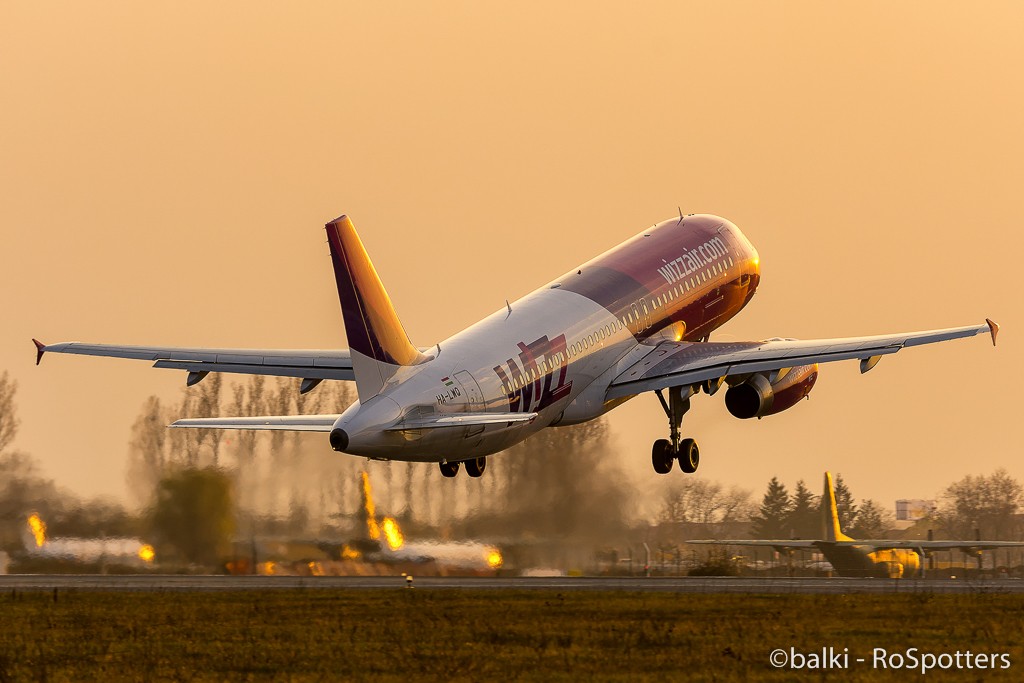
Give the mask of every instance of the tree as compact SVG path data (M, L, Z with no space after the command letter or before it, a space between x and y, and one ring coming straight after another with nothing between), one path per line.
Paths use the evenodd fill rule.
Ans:
M127 476L129 488L138 503L147 503L161 478L167 473L167 462L170 455L167 448L168 440L166 426L173 417L157 396L150 396L145 402L141 412L133 423L129 445Z
M686 522L705 524L718 524L734 521L750 515L750 492L733 486L727 491L720 483L688 477L680 482L672 485L665 493L662 517L664 521L677 523Z
M35 512L52 521L54 515L65 505L76 506L78 502L71 495L58 489L52 481L43 477L36 461L30 455L17 451L0 454L0 549L11 552L21 549L27 518L30 513Z
M792 508L789 515L788 527L797 538L806 539L817 538L821 529L821 518L818 498L807 488L803 480L799 480L792 496Z
M841 474L836 474L834 481L834 488L837 511L841 529L847 534L850 530L855 527L858 512L851 492L843 479Z
M790 531L787 527L792 506L792 502L785 486L778 481L777 477L773 477L763 498L758 514L752 518L753 524L752 532L755 538L768 539L788 538Z
M528 533L536 537L571 537L576 541L599 541L604 544L626 530L630 513L635 507L632 489L622 474L606 420L598 419L576 425L544 430L500 453L489 457L486 475L477 481L461 476L451 481L441 482L437 466L420 467L417 472L431 487L422 491L416 486L417 499L415 507L433 510L432 517L449 526L455 517L467 520L462 532L471 535Z
M894 520L892 513L885 509L874 500L863 500L856 515L856 522L847 533L852 537L860 539L883 538L885 533L892 528Z
M184 469L166 476L160 480L152 510L152 528L159 556L176 555L185 561L211 567L229 552L234 527L234 512L230 478L222 471L211 468L201 469Z
M967 476L949 486L944 493L938 516L940 526L955 539L973 539L977 529L985 540L1016 540L1022 532L1015 516L1024 503L1024 490L1019 482L1013 478L1002 468L990 475Z
M16 413L15 398L17 383L10 379L6 370L0 377L0 453L3 453L14 439L17 433L19 422Z

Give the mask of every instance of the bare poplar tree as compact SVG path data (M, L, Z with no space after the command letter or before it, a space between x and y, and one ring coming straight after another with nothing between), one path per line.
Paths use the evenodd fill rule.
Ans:
M14 401L17 387L16 382L10 379L6 370L0 377L0 453L4 452L14 439L17 433L19 422Z
M688 522L709 525L721 524L748 518L752 511L751 492L733 486L727 490L720 483L696 478L686 478L671 485L665 495L662 513L662 520L670 522Z
M160 479L168 472L173 452L166 426L173 418L172 410L163 405L158 397L150 396L145 402L131 429L128 458L127 477L129 488L137 503L147 504Z
M985 540L1018 540L1021 534L1021 525L1016 515L1024 504L1024 488L1002 468L990 475L966 476L948 487L943 495L943 502L938 514L939 523L951 537L957 539L972 539L977 529Z

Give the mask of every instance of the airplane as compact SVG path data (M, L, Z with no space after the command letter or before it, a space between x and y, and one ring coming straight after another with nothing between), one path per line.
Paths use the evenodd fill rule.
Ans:
M1023 542L979 541L891 540L853 539L842 532L838 515L832 475L825 472L822 504L824 538L815 540L786 539L766 540L693 540L686 543L693 544L770 547L783 554L799 549L820 551L840 576L868 576L888 578L924 577L923 558L938 550L959 550L980 559L982 550L1024 547Z
M651 461L656 473L667 474L677 460L684 473L696 472L701 454L695 438L682 438L680 425L693 397L701 391L712 396L726 384L725 404L738 419L762 418L788 409L807 396L816 382L819 363L856 359L862 373L873 369L881 357L909 347L990 333L994 346L999 325L987 318L985 324L899 334L808 340L781 338L744 342L713 342L709 336L744 308L754 295L761 277L758 251L735 224L715 214L680 215L655 225L428 349L412 345L349 217L342 216L325 224L349 349L318 350L184 348L67 342L47 345L35 340L37 365L46 352L148 360L159 368L185 370L189 387L214 372L287 376L301 379L299 393L310 391L324 380L355 380L358 400L340 414L180 419L169 427L325 432L334 451L380 460L437 462L444 477L456 477L462 463L470 477L482 476L488 458L541 430L593 420L640 393L655 392L668 419L670 438L654 441Z
M362 515L367 537L358 544L370 560L392 563L400 562L429 563L444 571L453 570L463 570L485 572L494 572L500 569L504 561L502 554L496 546L476 541L453 541L437 540L415 541L408 539L401 529L397 520L388 515L378 520L368 473L364 470L361 474Z
M233 573L250 573L255 566L257 573L278 574L309 570L330 574L340 570L326 562L308 559L308 554L298 563L282 559L297 549L301 553L308 553L309 548L314 547L325 553L334 561L353 561L371 565L370 569L354 569L356 573L372 573L382 566L397 572L399 568L414 568L418 575L438 573L444 575L464 573L479 575L493 575L501 569L504 563L502 552L497 546L473 540L453 541L438 539L414 540L404 533L397 519L390 516L378 517L368 471L360 472L361 505L359 514L364 533L341 542L320 540L312 541L277 539L260 539L258 552L256 539L252 540L253 558L251 566L246 560L229 562L228 569ZM353 570L342 562L340 571L346 573ZM255 560L257 554L267 558L263 561Z
M76 537L50 537L47 533L47 526L38 513L33 513L27 517L22 537L26 555L35 559L60 560L83 564L103 563L134 567L148 567L154 562L155 554L153 546L137 538L115 537L80 538Z

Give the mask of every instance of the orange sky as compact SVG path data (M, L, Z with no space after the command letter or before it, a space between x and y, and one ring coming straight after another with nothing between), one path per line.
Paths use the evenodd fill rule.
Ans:
M991 316L1004 326L999 349L980 338L902 352L861 378L853 361L825 367L809 402L760 422L730 418L720 397L697 399L682 429L702 444L701 477L748 487L760 496L769 477L808 480L817 492L823 469L842 472L857 498L931 497L956 478L1004 467L1021 480L1022 305L1014 280L1023 250L1024 9L1017 3L646 3L639 8L609 2L553 8L547 3L343 4L175 3L171 5L5 2L0 7L0 289L5 294L0 363L19 382L20 448L39 458L50 476L80 493L122 495L129 428L148 394L176 399L185 375L138 362L53 356L35 369L30 340L315 348L345 345L322 225L342 212L351 215L415 344L428 346L655 222L683 211L717 213L736 222L761 252L763 284L752 303L717 339L843 336L972 324ZM650 443L668 428L656 399L648 394L611 413L622 464L637 488L654 491L665 482L650 470Z

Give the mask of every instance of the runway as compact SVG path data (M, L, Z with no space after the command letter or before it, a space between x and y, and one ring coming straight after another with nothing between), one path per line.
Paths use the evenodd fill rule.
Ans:
M985 593L990 594L1024 593L1024 581L1016 579L960 580L935 579L823 578L643 577L555 577L535 578L423 577L412 580L412 588L420 590L461 590L627 591L690 593L825 594ZM67 590L134 592L174 592L296 590L313 589L348 590L383 589L407 589L408 583L405 577L298 577L187 575L0 575L0 591L32 591Z

